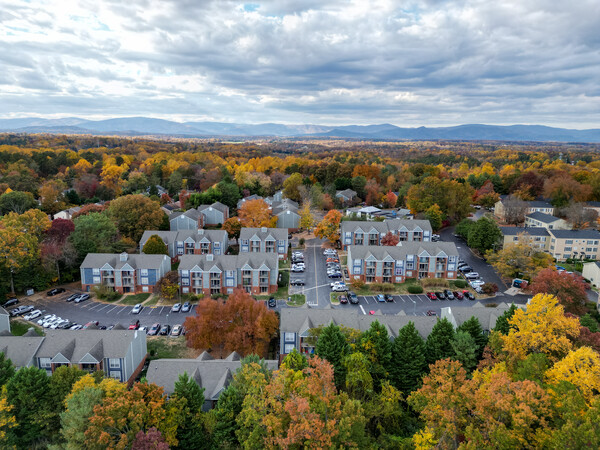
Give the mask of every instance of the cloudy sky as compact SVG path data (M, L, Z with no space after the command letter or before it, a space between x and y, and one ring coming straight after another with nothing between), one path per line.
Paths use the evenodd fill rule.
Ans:
M144 116L178 120L209 120L252 123L266 122L336 124L364 124L388 122L399 126L532 123L579 128L600 127L600 0L527 0L399 1L385 0L281 0L247 3L224 0L0 0L0 118L32 116L102 118L126 116Z

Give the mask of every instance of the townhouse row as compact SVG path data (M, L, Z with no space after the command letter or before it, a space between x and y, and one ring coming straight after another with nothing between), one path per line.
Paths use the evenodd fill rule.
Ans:
M383 237L390 233L399 238L400 242L408 242L412 241L423 242L427 242L431 241L432 229L429 221L425 220L397 219L390 219L379 222L355 221L342 221L341 226L340 242L343 249L346 250L351 245L381 246Z

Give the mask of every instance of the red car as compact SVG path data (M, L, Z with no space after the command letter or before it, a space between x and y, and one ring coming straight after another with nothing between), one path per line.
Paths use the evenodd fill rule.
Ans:
M344 295L340 295L338 299L341 304L347 304L348 302L348 300L346 296Z
M464 298L464 297L463 293L456 291L453 292L453 293L455 297L459 300L463 300Z
M431 300L437 300L437 295L436 297L435 293L431 292L427 292L427 297Z
M128 328L130 330L135 330L139 329L140 325L140 321L139 320L135 320L131 322Z

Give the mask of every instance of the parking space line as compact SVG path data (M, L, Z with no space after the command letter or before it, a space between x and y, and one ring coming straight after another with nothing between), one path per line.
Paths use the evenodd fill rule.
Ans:
M364 296L362 297L367 304L369 303L369 302L366 296Z
M115 306L112 306L114 307L109 310L105 312L107 313L110 313L112 311L116 308L117 308L116 304Z
M366 315L366 313L362 305L359 305L361 310L362 310L363 315Z
M100 311L112 305L108 304L106 305L105 305L99 308L97 311Z
M119 314L123 311L128 309L130 307L126 306L124 306L116 313Z

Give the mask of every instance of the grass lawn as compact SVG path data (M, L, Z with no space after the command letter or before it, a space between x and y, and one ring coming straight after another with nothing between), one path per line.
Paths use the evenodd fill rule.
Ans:
M142 293L138 294L130 295L125 296L121 302L121 304L126 305L134 305L140 303L142 303L148 299L151 294L149 293Z
M270 297L274 297L277 299L287 299L288 295L288 286L283 286L285 287L279 287L277 291L273 294L262 295L258 296L254 296L256 299L261 300L266 300L270 298Z
M149 357L148 359L151 360L163 358L194 358L198 356L200 352L194 349L188 348L186 344L186 340L184 336L175 337L165 336L149 336L147 339L147 345Z
M22 319L14 319L10 321L10 329L11 333L15 336L21 336L27 332L32 326L38 335L43 336L44 334L41 327L30 322L28 322Z
M157 304L160 299L160 297L159 295L155 295L155 296L151 298L148 302L143 305L145 306L153 306Z
M291 296L291 300L287 302L288 306L293 306L293 307L297 306L301 306L305 304L306 300L306 298L304 294L294 294Z
M279 260L279 269L289 269L291 265L290 266L290 261L289 259L287 260Z
M330 300L331 304L338 305L340 304L339 300L339 296L344 295L346 294L344 293L331 292L330 295Z

